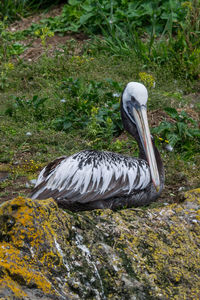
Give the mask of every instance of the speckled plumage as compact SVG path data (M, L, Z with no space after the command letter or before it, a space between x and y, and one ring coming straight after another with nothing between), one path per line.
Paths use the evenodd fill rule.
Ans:
M90 201L94 201L113 197L131 195L134 191L145 189L151 181L151 179L148 165L146 161L121 155L116 153L84 150L69 157L63 157L55 161L43 169L38 179L34 190L32 194L31 198L36 199L44 199L53 195L57 200L66 199L83 203Z

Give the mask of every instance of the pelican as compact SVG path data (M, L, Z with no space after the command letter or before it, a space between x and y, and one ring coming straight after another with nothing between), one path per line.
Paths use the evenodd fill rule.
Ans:
M60 207L74 211L98 209L113 209L134 207L146 205L157 199L160 195L163 189L164 183L164 170L161 158L158 150L155 145L150 133L147 117L147 107L148 93L146 88L143 84L135 82L129 82L126 86L122 94L120 106L121 116L124 128L128 132L134 137L137 142L139 149L139 158L130 157L115 153L106 151L85 150L70 156L59 157L45 167L40 173L35 186L30 197L33 199L46 199L52 197L57 202Z

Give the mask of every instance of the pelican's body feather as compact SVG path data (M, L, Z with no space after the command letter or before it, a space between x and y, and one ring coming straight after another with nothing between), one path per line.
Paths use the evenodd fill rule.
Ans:
M65 156L57 159L42 170L36 184L31 197L34 199L44 199L53 195L56 200L69 199L71 202L76 201L80 203L85 203L90 201L94 201L111 198L118 196L130 195L136 191L145 189L151 181L151 178L148 164L145 160L124 156L116 153L85 150L68 157Z

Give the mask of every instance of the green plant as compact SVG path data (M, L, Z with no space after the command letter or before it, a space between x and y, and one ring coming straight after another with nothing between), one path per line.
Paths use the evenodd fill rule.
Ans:
M122 89L120 84L110 79L103 81L97 81L91 80L87 82L85 80L78 78L74 79L70 77L64 80L60 86L61 93L64 95L65 99L58 99L49 107L47 99L46 97L40 97L37 95L33 96L31 100L24 97L13 97L11 102L6 107L5 114L17 121L28 120L45 121L49 120L42 126L51 126L57 130L62 130L67 131L73 129L82 129L87 127L94 115L92 111L94 107L98 107L98 119L99 125L106 128L110 124L107 120L112 120L112 135L115 135L119 133L121 129L121 123L119 115L119 93L121 93Z
M8 28L7 20L6 18L2 21L0 21L0 56L1 60L6 61L7 61L12 57L16 55L21 55L19 54L23 53L26 48L25 46L15 40L15 36L12 34Z
M192 80L198 78L200 70L200 54L199 41L200 23L199 18L200 4L198 0L184 1L173 0L155 1L147 0L143 1L97 0L99 1L89 0L70 0L63 7L62 14L53 18L52 17L41 20L40 24L32 24L30 28L25 30L21 35L34 35L35 31L41 38L43 46L45 46L46 38L49 34L58 33L63 34L68 31L78 32L83 31L92 36L96 43L96 47L100 48L120 56L137 56L141 61L145 67L154 67L159 65L163 65L171 69L175 76L181 76ZM98 34L103 35L103 39L97 35Z
M0 62L1 60L0 67L0 89L3 89L2 90L6 87L8 87L8 76L10 72L14 69L14 65L12 59L23 53L26 48L25 46L14 40L14 37L10 31L8 29L7 20L6 18L2 21L0 21Z
M99 82L98 81L90 80L86 85L86 82L79 78L75 79L71 78L71 77L62 82L61 89L65 91L66 95L66 99L61 100L62 106L62 111L61 115L53 120L53 124L56 129L61 130L67 130L70 128L85 128L90 121L91 112L94 107L99 107L98 114L99 112L98 119L104 120L111 115L115 106L113 94L111 91L107 91L105 88L106 84L111 88L118 93L122 91L121 85L116 82L112 80L108 79L104 82L103 81ZM117 102L118 114L119 112L119 105ZM118 125L113 125L115 129ZM111 111L108 113L109 109Z
M92 141L88 144L91 146L91 145L96 149L102 149L106 145L110 144L113 139L114 136L119 136L119 135L122 131L122 126L119 108L119 101L117 102L109 101L102 106L98 108L97 107L93 107L91 111L91 115L86 129L86 133L87 137Z
M200 7L198 1L194 0L190 2L178 2L174 0L161 2L157 1L155 2L149 1L133 3L124 2L119 4L118 1L99 1L94 3L92 0L83 3L82 1L69 1L69 4L64 7L63 12L63 18L68 17L65 23L70 22L70 30L75 31L82 29L92 33L102 33L104 39L94 36L98 47L105 50L113 53L116 55L133 55L133 51L142 60L145 65L160 64L169 65L174 73L178 75L177 70L183 76L192 79L198 77L199 73L200 63L199 59L200 55L199 44L199 13Z
M148 1L150 0L142 1L122 1L118 0L114 1L100 0L99 1L89 0L82 1L78 0L69 0L67 4L63 7L62 18L66 25L70 26L70 30L76 31L82 29L95 33L102 33L102 29L111 31L116 23L124 31L126 28L128 23L132 25L136 28L144 28L149 34L153 35L158 33L162 33L164 29L168 31L171 23L171 31L176 29L173 26L173 22L180 20L183 16L184 12L180 6L180 1L175 0L171 1Z
M34 95L32 98L27 100L21 97L13 97L13 103L9 104L5 112L5 114L15 119L21 121L21 120L29 118L29 120L33 118L36 120L41 120L48 116L48 112L45 107L45 103L47 99L48 98L41 98L37 95Z
M86 86L84 81L78 78L74 79L70 77L64 80L61 85L61 89L65 91L66 97L66 101L65 99L61 100L62 106L63 107L61 115L52 122L56 129L61 130L67 130L71 127L76 128L83 128L87 124L90 111L94 102L98 103L99 102L102 83L92 81Z
M90 140L91 141L87 144L90 146L94 149L100 149L104 148L107 143L110 143L113 137L113 130L114 126L112 121L110 117L108 117L104 120L100 120L102 121L101 123L98 117L98 108L94 107L93 107L91 111L90 122L88 123L87 130L87 136Z
M2 89L2 90L6 87L8 87L8 82L7 84L8 76L9 73L12 69L13 71L14 66L13 64L8 62L9 63L5 63L1 66L0 77L0 89Z
M52 37L54 36L54 32L52 32L48 27L44 27L35 31L35 35L39 37L41 39L41 43L44 48L46 48L46 41L47 37Z
M19 0L14 0L16 1L11 0L7 0L5 1L1 1L0 4L0 19L4 19L6 17L9 21L13 21L14 19L18 19L26 15L27 11L26 9L27 7L27 2L29 1Z
M9 22L11 22L17 19L22 19L20 18L25 17L30 14L30 11L35 11L42 8L48 8L57 4L61 1L59 0L54 1L52 0L30 0L32 1L24 0L8 0L4 1L0 1L0 19L7 18L8 18Z
M195 121L190 117L188 115L185 111L178 113L175 108L168 107L164 109L171 118L172 118L172 122L164 121L157 127L153 128L152 132L156 134L158 139L159 136L168 141L172 147L174 147L175 151L180 152L178 153L183 153L185 158L191 158L195 153L199 153L200 149L200 130L198 129L198 125L196 121Z
M195 79L199 77L200 71L200 42L199 38L200 26L200 21L199 17L200 13L200 2L197 0L182 2L180 8L182 12L182 17L180 20L175 12L176 8L173 1L169 1L171 12L170 16L165 16L169 19L164 29L161 36L151 44L151 49L149 58L156 63L164 65L169 64L175 76L179 76L181 74L184 78ZM173 34L173 27L176 27L175 36ZM168 39L165 39L167 35Z

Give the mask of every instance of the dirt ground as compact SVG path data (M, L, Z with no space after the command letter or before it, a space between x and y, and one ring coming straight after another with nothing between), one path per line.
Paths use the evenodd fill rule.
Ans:
M66 45L66 43L72 39L75 39L77 42L77 44L74 55L78 55L82 48L83 42L89 38L83 33L71 33L69 32L63 36L55 35L51 37L47 37L45 49L41 43L41 39L38 37L27 37L27 39L20 42L25 46L29 46L20 56L20 58L26 60L31 61L37 61L45 50L49 56L53 56L56 50L61 50L59 45ZM41 19L57 16L61 14L63 5L54 8L46 13L42 13L24 18L21 20L17 21L10 26L9 29L12 32L19 31L27 29L34 23L39 23Z

